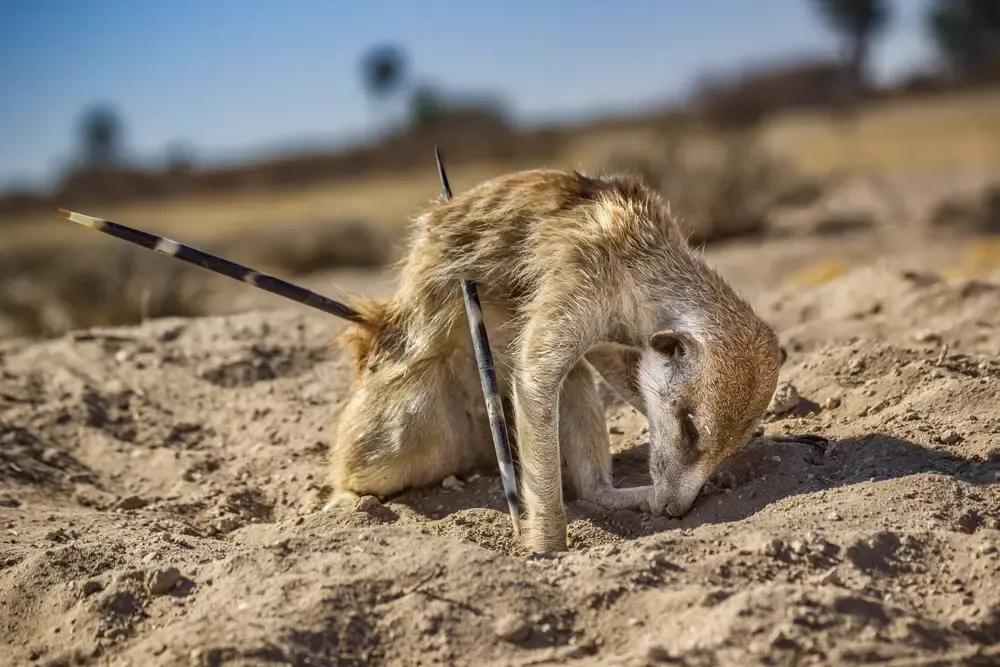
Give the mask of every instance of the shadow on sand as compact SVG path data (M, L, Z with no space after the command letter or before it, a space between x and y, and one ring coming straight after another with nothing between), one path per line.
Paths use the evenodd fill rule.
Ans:
M988 459L964 458L949 451L930 447L883 433L872 433L830 442L814 435L790 436L779 439L757 438L736 456L722 464L688 514L682 518L654 517L628 510L607 510L573 498L566 492L567 512L569 520L586 519L619 537L632 538L680 528L691 528L704 524L738 521L753 515L769 505L783 499L865 482L876 482L927 473L945 476L974 485L996 483L1000 477L1000 456ZM488 471L457 490L437 487L404 493L393 500L431 519L441 519L455 512L471 508L490 508L506 514L497 474ZM648 484L648 442L617 454L614 458L615 484L620 487Z

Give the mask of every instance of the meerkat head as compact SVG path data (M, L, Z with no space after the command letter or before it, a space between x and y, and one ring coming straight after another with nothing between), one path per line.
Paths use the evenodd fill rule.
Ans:
M650 471L655 487L654 511L662 511L673 516L683 515L693 504L701 488L719 463L742 448L756 429L774 392L783 355L773 330L754 315L740 326L718 327L727 332L707 334L700 327L658 330L650 336L642 352L636 380L646 405L650 431Z

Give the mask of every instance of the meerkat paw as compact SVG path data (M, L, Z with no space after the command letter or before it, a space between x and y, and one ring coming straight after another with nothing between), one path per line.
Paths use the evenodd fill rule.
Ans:
M648 486L620 488L605 486L598 487L583 495L583 499L605 509L617 510L622 509L635 510L648 513L652 511L654 504L654 495L653 486Z
M345 508L350 509L354 509L361 496L349 491L340 491L334 493L322 508L322 512L334 511Z

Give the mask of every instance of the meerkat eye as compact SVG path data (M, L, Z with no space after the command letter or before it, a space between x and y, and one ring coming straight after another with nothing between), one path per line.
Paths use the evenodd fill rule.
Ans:
M684 442L689 449L696 449L698 445L700 434L694 422L693 417L690 413L685 411L680 416L681 433Z
M665 330L654 333L649 339L649 346L666 357L677 358L684 356L685 350L680 335L673 331Z

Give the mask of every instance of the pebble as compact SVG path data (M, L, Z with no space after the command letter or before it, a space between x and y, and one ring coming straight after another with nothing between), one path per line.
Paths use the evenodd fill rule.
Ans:
M156 595L162 595L170 592L182 578L180 572L175 566L167 566L154 569L149 572L147 576L147 586L151 594Z
M446 489L453 490L461 490L464 486L463 482L454 475L449 475L441 482L441 486Z
M832 397L827 398L821 406L825 409L835 409L841 405L841 398L834 396L830 396Z
M790 383L786 382L780 382L777 387L768 408L768 412L772 414L778 415L786 413L792 410L798 406L800 399L799 393L796 387Z
M826 519L830 521L840 521L842 518L840 514L836 510L832 510L826 515Z
M953 430L949 429L941 433L938 437L939 441L943 444L948 445L956 444L962 440L962 436Z
M355 511L370 512L375 511L381 508L382 504L377 497L370 495L365 495L358 500L355 506Z
M505 641L513 643L520 643L527 639L531 631L531 626L522 616L515 613L510 613L503 616L497 620L494 626L494 631L497 637Z

